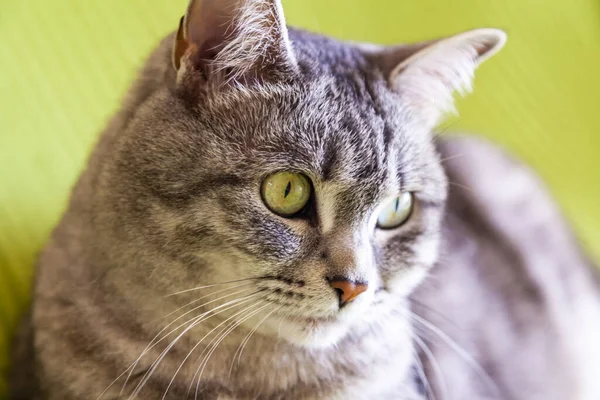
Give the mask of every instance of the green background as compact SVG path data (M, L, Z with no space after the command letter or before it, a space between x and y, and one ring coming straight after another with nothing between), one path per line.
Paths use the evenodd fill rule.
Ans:
M181 0L0 0L0 368L5 369L9 333L27 299L32 268L36 255L65 206L70 189L102 127L118 106L121 98L144 58L163 35L175 28L188 2ZM600 0L283 0L289 23L342 38L387 43L408 42L450 34L475 27L492 26L503 28L509 33L508 47L478 71L474 95L457 103L462 118L449 121L445 126L480 133L502 144L535 167L547 182L587 248L596 256L600 256L600 136L597 127L600 121Z

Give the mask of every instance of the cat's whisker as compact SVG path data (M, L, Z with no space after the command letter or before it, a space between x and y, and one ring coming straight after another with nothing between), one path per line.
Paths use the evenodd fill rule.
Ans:
M263 322L274 313L283 307L283 305L275 308L270 312L263 317L257 324L246 336L240 344L240 345L234 354L233 359L232 357L232 362L229 373L229 380L231 377L236 357L237 356L238 360L237 365L239 366L241 361L241 357L244 349L246 345L249 341L252 336L258 329ZM280 325L283 320L283 316L280 321Z
M218 290L209 294L207 294L196 299L190 302L185 305L180 307L164 316L162 319L166 319L167 318L173 314L203 299L216 295L216 294L231 290L236 289L240 287L247 286L252 284L252 282L246 282L232 287L231 287ZM250 290L252 289L248 289L246 290Z
M470 192L474 192L474 189L466 185L450 180L447 181L448 184L462 189ZM431 180L433 183L438 184L442 182L439 180L437 180L431 177L429 177L425 179L427 180ZM408 173L410 172L406 172L404 173Z
M188 397L190 393L200 369L201 365L200 361L203 357L209 350L214 343L218 340L219 335L232 326L235 325L236 321L232 321L221 330L221 332L217 333L206 346L198 357L196 363L199 365L194 374L192 378L188 387L187 395ZM201 344L201 342L222 325L228 321L222 321L224 322L215 327L209 332L197 343L195 347ZM260 301L243 310L246 311L251 308L263 303ZM237 316L239 314L236 314L231 317Z
M442 163L458 158L466 156L465 155L465 153L459 153L461 154L457 154L440 159L439 162Z
M239 279L223 282L213 284L205 285L193 288L187 289L172 293L168 295L165 295L165 297L170 297L185 293L186 293L203 289L208 288L234 283L237 283L247 281L263 279L263 277L250 277L252 278L247 278Z
M402 169L403 173L408 174L417 171L422 170L423 166L427 167L438 163L436 160L429 161L423 165L419 163L420 154L413 154L412 157L403 161L403 164L408 165L413 165L418 164L418 166L413 168L408 169L404 168ZM429 142L429 146L434 146L437 139L456 124L450 123L448 126L441 128L434 132L432 132ZM415 153L410 151L404 151L404 153L408 154ZM448 158L454 158L453 156ZM443 160L439 162L443 162Z
M446 121L445 126L441 126L436 129L432 134L431 141L432 143L439 138L449 130L457 125L457 122L447 122Z
M101 399L108 390L120 379L127 373L128 373L125 381L120 390L119 395L120 396L122 395L128 383L131 378L136 367L141 358L150 350L171 334L183 326L192 322L198 318L198 316L191 318L168 333L155 343L152 346L148 345L139 357L133 363L111 382L103 392L98 396L97 400ZM148 373L147 369L144 373Z
M431 351L424 341L420 338L416 332L412 335L413 340L425 354L425 355L430 362L435 372L440 389L441 395L442 400L447 398L448 390L441 368L439 364Z
M278 327L278 338L282 337L281 336L281 328L283 321L285 317L286 316L282 315L279 322Z
M98 398L99 399L121 378L127 373L129 373L122 387L119 395L121 396L135 368L141 359L147 352L153 348L174 332L198 318L197 316L192 318L173 329L156 342L156 340L161 334L177 321L190 313L207 305L231 296L250 290L251 289L239 291L225 295L207 302L188 311L172 321L166 326L152 339L148 345L142 352L140 356L124 371L112 381L106 389L102 392ZM226 290L231 290L238 287L235 287L221 290L202 297L199 300L204 298ZM190 305L191 303L182 307L183 308ZM173 313L169 313L165 318Z
M472 193L475 191L471 188L465 185L457 183L458 182L450 181L449 179L448 183L453 186L466 190Z
M210 335L216 329L237 316L256 306L257 304L261 304L258 302L253 304L235 313L231 316L220 323L202 338L194 345L180 364L169 383L167 387L163 396L163 399L165 399L167 395L169 390L177 376L187 360L193 353L198 346L202 343L204 339Z
M188 388L188 396L193 386L194 382L200 371L201 367L203 363L200 363L200 359L201 361L206 353L209 352L215 342L217 342L221 334L231 327L236 325L237 320L232 321L226 326L218 333L214 336L205 348L198 357L197 364L198 362L198 368L197 368ZM223 321L223 323L216 327L203 338L202 337L201 341L217 329L227 321ZM264 303L264 301L258 302L252 305L255 306ZM238 315L238 314L231 316L234 317ZM251 313L257 310L253 310Z
M237 301L233 300L223 305L224 306L228 305L230 306L216 313L207 316L205 316L215 310L204 313L197 317L191 319L192 323L165 348L153 363L136 387L130 396L129 399L137 397L137 396L143 387L147 382L165 356L184 334L205 320L213 316L242 304L247 301Z
M500 391L497 385L494 381L478 362L462 347L442 330L429 321L411 312L411 318L436 335L461 357L466 364L470 366L485 383L488 388L492 390L494 396L500 396Z
M267 319L274 313L276 312L284 306L282 305L269 312L265 317L259 321L259 322L250 332L244 340L241 345L241 348L239 349L238 360L237 364L239 365L241 361L241 357L246 346L253 335L266 320ZM283 316L281 320L280 321L280 325L283 320ZM234 355L234 359L233 361L235 360L235 353Z
M430 383L426 376L423 364L420 359L420 358L416 349L413 349L414 357L415 361L417 365L417 371L419 378L425 386L426 394L426 400L432 400L436 400L435 393L434 393ZM431 399L430 398L431 395Z
M156 341L158 337L177 321L187 315L212 303L216 302L225 298L249 291L250 289L245 289L228 294L204 303L186 312L168 324L154 337L142 352L140 356L133 362L127 370L126 370L111 383L111 386L129 371L129 373L120 391L121 396L132 374L142 357L148 353L153 348L173 333L182 327L194 321L198 316L191 319L179 325L170 331L157 341ZM201 299L216 294L217 292L211 294L200 298ZM203 313L200 317L204 315L216 309L214 309ZM225 289L225 290L234 289L234 288ZM105 391L111 387L109 386Z
M459 329L458 325L444 314L438 311L413 297L409 297L409 302L413 305L419 308L426 310L431 313L435 314L437 318L443 319L444 323L449 324L458 329ZM422 282L421 285L422 287L430 280L437 278L429 273ZM411 309L410 308L410 312L414 314L420 315Z
M262 291L258 291L242 298L235 299L216 307L209 311L200 315L196 320L174 339L152 364L148 371L138 384L129 398L129 399L133 399L138 395L142 388L157 368L161 361L177 342L182 337L190 330L205 320L223 312L252 300L253 297ZM221 310L215 314L216 309L220 309ZM212 314L207 316L210 312Z
M227 331L221 334L219 339L213 346L201 364L202 368L198 375L196 388L195 399L197 400L198 391L202 376L205 369L211 356L214 352L218 346L225 338L225 337L241 324L267 307L272 304L269 302L258 309L253 311L249 314L241 318L241 320L234 322L233 326L227 329Z

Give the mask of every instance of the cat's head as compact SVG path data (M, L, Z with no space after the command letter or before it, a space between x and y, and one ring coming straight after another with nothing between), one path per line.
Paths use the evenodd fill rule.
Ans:
M110 214L132 250L126 253L134 265L136 257L154 260L147 279L136 284L153 286L164 294L203 285L233 281L238 295L225 300L248 296L241 305L256 304L257 316L273 315L264 322L262 330L302 345L327 345L335 343L351 331L385 319L408 293L417 285L437 259L447 183L430 134L442 115L452 109L454 91L468 91L476 66L504 45L504 33L490 29L476 30L445 39L408 46L387 47L346 43L286 28L279 0L193 0L174 40L172 66L165 85L140 106L116 146L105 181L113 206Z

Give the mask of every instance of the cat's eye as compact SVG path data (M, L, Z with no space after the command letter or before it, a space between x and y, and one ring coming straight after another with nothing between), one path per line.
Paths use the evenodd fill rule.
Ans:
M311 185L309 179L305 176L301 174L292 172L278 172L268 176L263 182L261 190L262 197L264 202L269 209L276 214L285 217L291 217L303 210L310 200L311 192Z
M393 229L399 227L407 221L411 215L413 208L413 194L409 192L405 192L387 202L382 210L381 210L377 220L377 226L382 229Z

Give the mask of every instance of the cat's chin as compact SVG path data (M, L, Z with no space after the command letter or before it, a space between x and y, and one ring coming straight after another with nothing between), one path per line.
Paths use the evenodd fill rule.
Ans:
M334 346L342 340L349 332L349 326L344 322L339 320L306 318L308 319L296 320L284 319L276 328L274 332L277 336L291 344L302 347L318 349L326 348Z

